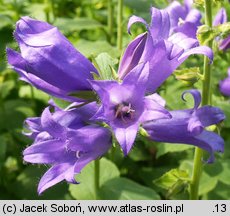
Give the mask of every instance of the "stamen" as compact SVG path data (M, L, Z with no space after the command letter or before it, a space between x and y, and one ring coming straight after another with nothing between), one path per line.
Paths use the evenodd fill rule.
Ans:
M125 103L121 103L123 104L118 104L115 109L115 118L119 118L124 122L128 122L126 121L133 118L133 115L132 115L135 111L136 110L132 109L131 103L127 104Z

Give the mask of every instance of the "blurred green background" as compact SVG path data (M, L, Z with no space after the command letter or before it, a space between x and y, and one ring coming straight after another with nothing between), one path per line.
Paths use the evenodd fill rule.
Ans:
M101 53L106 52L112 57L119 60L121 53L116 47L116 26L117 0L112 0L0 0L0 199L95 199L96 197L93 185L93 164L88 165L77 178L81 185L69 185L64 182L57 185L47 191L41 196L37 196L37 187L40 177L49 167L22 163L22 150L33 142L22 135L23 127L23 121L28 117L39 116L45 107L50 96L18 80L18 76L7 64L5 51L6 47L18 49L13 37L13 32L16 21L22 16L27 15L37 19L47 21L58 27L63 34L69 39L78 50L91 60ZM186 145L170 144L150 142L138 136L136 144L128 157L123 157L120 149L116 147L115 152L109 152L101 161L101 180L100 199L188 199L188 181L183 179L182 175L186 178L190 176L192 167L194 147ZM229 99L220 94L218 88L218 82L226 76L230 60L228 52L224 53L216 50L217 54L213 66L213 104L223 109L227 117L221 128L221 134L225 140L225 151L223 155L217 154L215 163L205 165L200 187L200 199L230 199L230 106ZM149 11L151 5L162 9L168 5L168 0L124 0L123 37L123 51L129 41L145 29L140 25L132 27L132 36L128 35L126 28L129 17L134 14L150 20ZM200 79L190 82L184 82L178 72L171 76L159 90L160 95L165 98L169 109L184 109L192 106L192 101L184 102L180 99L183 90L195 87L200 89L201 85ZM195 56L188 59L181 67L197 67L202 69L202 57ZM223 5L229 12L229 4L226 0ZM112 15L111 19L112 27L108 25L110 11ZM214 8L213 16L221 5L219 4Z

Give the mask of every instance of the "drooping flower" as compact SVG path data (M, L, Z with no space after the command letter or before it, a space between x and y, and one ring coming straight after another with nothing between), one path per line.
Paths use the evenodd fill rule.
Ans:
M134 142L140 125L144 122L156 119L163 118L170 118L170 115L167 110L164 109L164 101L159 95L155 94L150 95L145 97L146 85L148 81L149 69L149 63L143 64L143 63L136 66L124 79L121 84L115 81L90 81L93 88L99 96L102 104L95 116L92 118L95 120L100 120L105 122L110 125L114 132L116 138L121 146L123 151L126 156L131 149Z
M229 96L230 96L230 67L228 70L228 77L225 79L221 81L220 82L220 90L224 95Z
M198 28L201 24L200 20L202 16L199 10L192 8L193 1L191 0L185 0L183 5L181 5L178 1L174 1L165 9L168 11L170 19L170 29L171 27L170 34L174 32L181 32L191 38L197 39L196 38L196 33Z
M54 96L73 101L78 99L69 96L70 93L83 90L91 90L90 85L87 80L88 79L93 80L92 72L97 73L97 71L90 61L83 56L80 52L76 50L70 42L61 34L57 28L45 22L32 19L29 17L23 17L16 23L16 29L14 33L14 36L19 45L21 53L19 53L7 47L7 55L9 64L13 66L14 70L20 75L21 79L46 92Z
M82 169L89 163L105 154L111 146L111 134L109 130L94 124L87 124L98 108L95 102L76 108L69 108L65 110L57 109L51 114L49 106L44 110L41 117L29 118L25 121L28 130L27 135L33 139L34 139L34 143L29 147L24 150L23 155L25 161L30 163L47 164L52 167L44 174L39 183L38 188L38 193L40 194L50 187L64 180L70 183L77 183L75 179L75 175L81 172Z
M214 158L214 152L223 152L224 148L224 140L220 136L213 132L206 130L205 128L211 125L217 124L225 119L225 115L220 109L216 107L208 106L199 107L201 101L201 97L200 93L196 90L191 90L185 92L182 97L183 99L185 93L189 92L193 95L194 99L194 107L191 109L171 111L172 118L168 119L161 119L144 124L143 127L146 129L152 140L160 142L179 143L189 144L197 146L209 152L210 153L210 157L207 162L213 162Z
M225 9L223 8L221 8L215 17L213 22L213 26L217 26L223 24L227 22L227 14ZM219 49L222 50L226 51L226 50L230 48L230 35L228 36L224 39L220 40L218 37L217 40L219 40Z
M118 74L120 79L124 79L125 76L138 64L142 62L149 62L149 79L147 85L147 91L153 92L172 74L175 69L187 59L190 55L195 54L202 54L208 56L212 61L213 57L213 52L209 47L203 46L199 46L198 40L193 38L189 37L181 32L170 35L171 25L169 12L165 9L161 10L151 7L151 23L148 25L146 21L142 17L132 16L129 20L128 27L128 31L130 34L130 29L133 24L138 22L144 24L148 31L136 37L128 46L121 60L119 67Z

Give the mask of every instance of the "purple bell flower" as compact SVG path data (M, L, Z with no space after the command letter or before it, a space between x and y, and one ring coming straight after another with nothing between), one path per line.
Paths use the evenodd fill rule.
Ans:
M225 115L220 109L216 107L208 106L199 107L201 101L201 97L200 93L196 90L185 91L182 97L184 100L184 94L188 92L192 94L194 98L194 108L190 109L182 110L171 111L172 118L168 119L161 119L146 123L147 124L142 125L149 134L151 139L155 141L161 142L178 143L184 143L194 145L207 151L211 154L207 162L214 162L214 151L223 152L224 148L224 140L220 136L213 132L206 130L205 128L211 125L214 125L219 123L225 119Z
M16 23L16 29L14 33L14 36L18 43L21 52L19 53L7 47L7 55L9 64L13 66L14 70L20 75L21 79L46 92L51 95L72 101L77 100L77 99L68 95L71 93L83 90L91 90L90 85L86 79L93 80L92 72L97 73L97 71L90 61L74 48L72 44L61 34L57 28L45 22L32 19L29 17L23 17Z
M153 92L172 74L174 70L186 60L190 55L197 54L202 54L208 56L212 61L213 57L213 52L209 47L205 46L199 46L197 39L191 38L184 34L180 32L170 35L171 27L170 15L167 9L161 10L151 7L151 22L149 25L142 17L132 16L130 19L128 25L128 31L130 34L130 28L133 24L138 22L144 24L148 31L138 36L130 43L125 51L120 63L118 73L120 79L124 79L127 74L137 65L142 62L149 62L149 79L147 85L147 91Z
M99 96L101 100L101 106L98 111L93 118L93 120L100 120L105 122L110 125L114 132L115 136L119 143L125 155L127 155L131 148L135 140L139 127L143 122L164 118L170 118L171 116L168 111L164 109L165 102L158 94L153 94L145 97L146 85L147 81L148 83L149 67L149 63L143 64L143 63L136 66L124 79L121 84L115 81L90 81L93 88Z
M227 14L225 9L223 8L221 8L215 17L213 22L213 26L215 26L226 23L227 21ZM222 50L226 51L226 50L230 48L230 35L224 39L219 41L219 49ZM217 39L218 41L218 38Z
M228 70L228 77L222 81L220 81L220 90L224 95L229 96L230 96L230 67Z
M30 132L26 133L30 138L34 139L34 143L29 147L24 150L23 155L26 162L38 164L47 164L52 167L44 174L39 183L38 188L38 193L40 194L47 189L64 180L70 183L77 183L74 175L80 173L83 168L89 163L105 154L111 146L111 134L108 129L92 124L88 125L89 120L94 114L98 108L95 102L76 108L68 108L64 110L56 109L54 113L51 113L49 106L44 110L41 117L29 118L25 121L25 126Z
M185 0L183 5L181 5L178 1L174 1L165 9L168 11L170 19L171 30L170 31L171 35L174 32L180 32L188 36L188 37L196 39L196 33L198 28L201 24L200 20L202 16L198 9L193 9L192 7L193 1L189 0Z

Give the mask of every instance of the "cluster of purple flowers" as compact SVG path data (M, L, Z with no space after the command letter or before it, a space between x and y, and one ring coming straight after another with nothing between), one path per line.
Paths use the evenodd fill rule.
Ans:
M166 101L155 91L173 72L181 64L192 54L204 54L212 61L213 53L211 49L205 46L200 46L196 36L197 29L200 24L201 15L198 10L192 9L190 1L186 0L183 6L175 1L168 7L162 10L151 8L151 21L149 25L142 17L132 16L128 24L128 33L133 24L137 22L144 24L148 30L129 43L119 64L118 80L94 80L92 73L99 74L94 65L79 52L73 46L60 32L57 28L47 23L26 17L22 17L17 23L14 35L20 47L20 53L8 48L7 53L9 63L20 76L20 79L53 96L72 102L72 104L64 109L60 108L52 102L43 112L41 117L28 118L25 122L25 126L29 131L26 135L33 139L34 143L23 151L24 160L31 163L48 164L52 167L41 178L38 188L39 194L48 188L63 180L72 183L77 183L75 177L87 163L104 155L112 145L113 134L126 156L132 147L140 127L146 130L150 139L161 142L184 143L197 146L209 152L210 156L207 162L212 162L216 151L223 151L224 141L218 134L204 129L209 126L221 122L225 117L223 113L219 108L210 106L199 107L201 99L199 91L193 89L184 93L190 93L194 98L194 108L183 110L168 111L165 107ZM72 93L82 91L94 91L100 101L98 102L74 97Z

